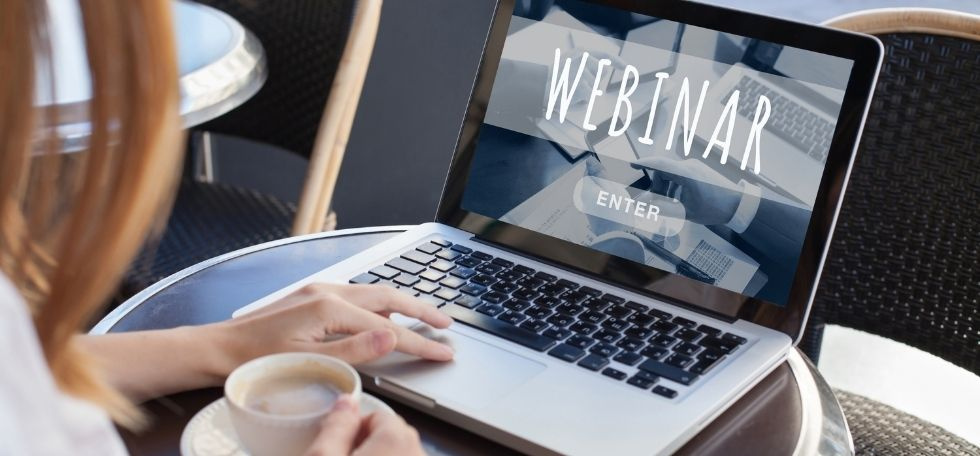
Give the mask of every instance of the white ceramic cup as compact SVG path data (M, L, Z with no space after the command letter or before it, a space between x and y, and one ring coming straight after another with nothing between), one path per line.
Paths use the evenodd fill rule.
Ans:
M328 412L329 408L305 414L281 415L266 413L246 407L245 402L250 387L258 381L272 377L280 377L292 370L301 369L307 372L312 369L322 372L332 386L341 393L351 395L356 402L360 401L362 386L360 378L354 368L345 362L325 355L310 353L281 353L258 358L248 362L235 369L226 380L224 390L229 407L231 422L239 438L252 456L290 456L301 455L308 449L321 429L321 422Z

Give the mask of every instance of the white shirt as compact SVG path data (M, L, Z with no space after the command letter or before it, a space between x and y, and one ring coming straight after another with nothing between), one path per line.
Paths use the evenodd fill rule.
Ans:
M16 289L4 275L0 274L0 456L47 455L109 456L126 455L125 447L106 413L95 405L69 396L59 390L47 365L34 327L25 302Z

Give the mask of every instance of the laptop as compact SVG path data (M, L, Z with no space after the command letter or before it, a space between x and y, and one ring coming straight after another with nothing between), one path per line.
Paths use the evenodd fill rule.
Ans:
M875 38L684 1L596 0L500 1L496 7L435 222L422 224L245 307L236 316L259 308L310 282L373 284L396 288L443 310L456 321L449 329L437 330L397 314L391 317L423 335L454 346L455 360L436 364L398 353L359 367L367 389L519 450L531 454L665 454L674 452L781 363L800 338L821 271L881 61L882 47ZM838 71L816 77L741 66L742 56L761 43L776 45L799 61L823 62ZM599 140L579 158L562 152L563 145L538 127L543 119L555 125L626 138L632 153L607 152ZM782 125L800 108L831 124L804 139L826 145L820 159L802 163L804 147ZM799 84L815 89L838 105L827 112L789 93ZM684 45L677 47L674 33L630 34L631 30L659 22L683 25ZM747 76L762 88L741 89L738 101L711 89ZM614 60L588 55L592 43L619 50L629 39L630 53ZM812 198L791 198L766 181L796 180ZM562 116L560 111L591 103L593 119ZM641 67L670 68L658 77L638 81ZM721 109L708 109L709 97L725 101ZM622 77L602 77L602 71L617 71ZM778 100L777 95L793 100L795 108ZM713 146L699 147L697 136Z

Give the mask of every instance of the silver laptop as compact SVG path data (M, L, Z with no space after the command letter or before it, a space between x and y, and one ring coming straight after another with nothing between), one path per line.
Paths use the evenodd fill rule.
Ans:
M674 452L783 361L800 336L821 269L880 61L882 47L872 38L687 2L502 0L496 9L435 222L423 224L243 308L236 315L256 309L310 282L355 283L394 287L442 309L457 321L446 331L396 315L391 317L422 334L452 345L458 351L453 362L436 364L398 353L359 368L368 389L521 451L536 454L661 454ZM824 116L833 127L816 140L829 145L817 173L796 174L796 167L780 165L780 154L799 154L796 145L776 147L767 142L784 108L771 101L770 123L762 127L760 158L766 177L784 172L815 196L790 202L762 184L751 166L741 170L739 159L720 164L717 150L705 157L695 146L677 143L668 151L661 140L669 131L696 138L696 124L727 127L729 118L696 108L700 88L724 81L736 62L718 58L713 48L725 41L746 48L756 42L775 43L801 58L845 63L844 70L820 81L797 81L840 94L838 114ZM603 125L611 137L645 134L648 122L652 142L635 140L629 156L597 146L577 158L561 152L564 146L538 128L543 123L595 132L588 125ZM644 74L642 67L670 67L641 59L680 58L662 82L659 101L649 80L631 90L633 74ZM673 34L629 34L631 30L660 21L678 23L698 46L676 49ZM593 119L561 116L561 110L591 103ZM601 62L600 49L622 49L626 38L631 54ZM619 71L618 86L599 91L603 71ZM742 98L753 110L761 101L756 94ZM736 135L729 155L743 157ZM687 85L689 110L680 94ZM718 165L731 169L727 175L714 171ZM785 78L772 77L777 89Z

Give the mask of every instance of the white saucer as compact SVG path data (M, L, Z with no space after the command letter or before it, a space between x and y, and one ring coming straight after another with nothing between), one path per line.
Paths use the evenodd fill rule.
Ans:
M240 443L231 423L225 398L221 398L210 404L198 412L190 421L182 433L180 445L180 451L183 456L248 456L247 452ZM367 415L377 411L394 412L389 406L377 398L366 393L362 393L360 404L361 415Z

